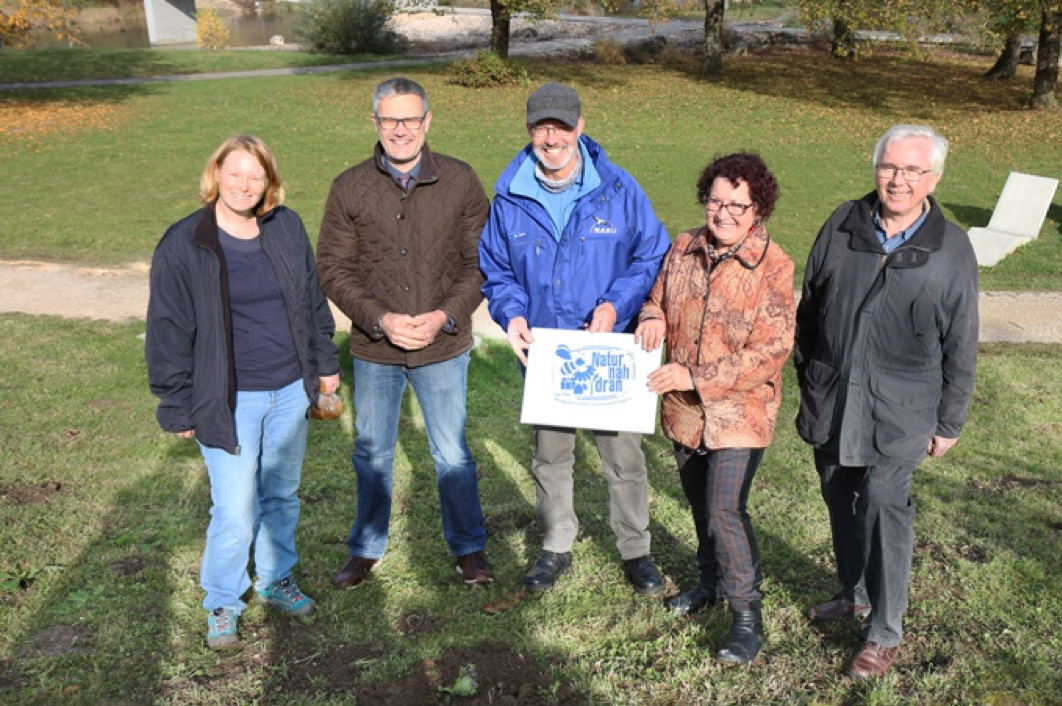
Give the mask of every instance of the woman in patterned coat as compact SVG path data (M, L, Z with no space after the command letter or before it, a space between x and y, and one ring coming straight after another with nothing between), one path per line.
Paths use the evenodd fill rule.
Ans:
M682 233L673 244L640 315L635 338L649 351L667 342L667 363L649 376L649 389L662 396L662 428L673 442L683 488L692 510L698 541L699 585L664 602L670 610L685 615L725 599L734 617L731 633L716 659L744 665L754 661L764 641L760 601L762 577L757 543L746 507L752 481L775 427L782 394L781 372L794 341L794 266L792 260L770 239L764 225L778 198L777 182L760 157L746 152L717 157L701 174L696 188L707 217L705 226Z

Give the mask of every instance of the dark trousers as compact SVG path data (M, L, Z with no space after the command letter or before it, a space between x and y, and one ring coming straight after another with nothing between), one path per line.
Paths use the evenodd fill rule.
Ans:
M858 604L871 605L872 611L863 624L863 637L885 647L897 646L902 638L902 617L908 605L908 591L914 539L913 525L916 512L908 493L915 463L901 462L861 467L840 466L831 455L816 452L815 459L821 482L821 492L829 512L835 557L843 598Z
M697 558L703 586L715 586L734 610L748 610L750 603L761 599L762 574L758 547L746 506L752 482L763 455L763 449L732 448L716 450L692 450L676 444L675 453L684 492L690 505L698 541Z

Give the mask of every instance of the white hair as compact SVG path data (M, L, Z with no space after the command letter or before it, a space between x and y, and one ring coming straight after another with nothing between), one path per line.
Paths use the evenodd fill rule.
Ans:
M948 140L934 131L931 127L923 125L896 125L888 129L876 144L873 160L873 167L877 166L881 160L884 153L893 143L910 138L924 138L929 140L931 144L931 167L933 174L942 174L949 147Z

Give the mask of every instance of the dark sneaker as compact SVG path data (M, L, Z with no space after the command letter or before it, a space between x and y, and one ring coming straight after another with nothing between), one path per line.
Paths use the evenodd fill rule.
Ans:
M492 570L487 560L483 551L477 551L457 557L457 571L462 574L463 581L467 584L475 584L488 583L492 582L494 578Z
M274 582L265 589L258 592L259 600L267 606L281 613L292 616L305 616L314 610L316 604L314 600L302 593L293 580L289 577L280 581Z
M528 591L537 593L546 591L553 587L560 576L565 574L569 571L571 564L571 552L558 553L543 551L531 570L526 574L523 580L525 586Z
M659 594L664 588L664 581L659 571L653 562L649 554L638 558L623 561L624 574L637 593L650 596Z
M206 641L209 648L215 650L223 650L236 646L239 642L237 633L238 621L238 613L226 608L218 608L207 614L208 631Z

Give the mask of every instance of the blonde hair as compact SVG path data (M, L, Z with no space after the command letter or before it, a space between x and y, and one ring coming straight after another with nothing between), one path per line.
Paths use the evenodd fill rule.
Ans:
M230 154L236 151L244 151L255 157L266 173L267 183L263 196L255 210L256 215L263 215L282 203L285 195L273 153L261 139L251 135L235 135L225 140L214 152L208 160L200 179L200 196L202 203L209 204L218 200L219 188L216 173L219 167Z

